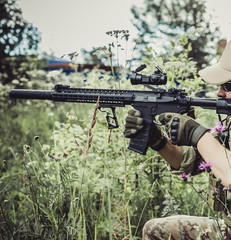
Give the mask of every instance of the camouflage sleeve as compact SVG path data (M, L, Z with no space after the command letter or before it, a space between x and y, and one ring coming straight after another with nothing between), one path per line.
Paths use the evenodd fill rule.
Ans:
M182 146L182 158L180 167L178 170L171 168L171 172L174 174L178 175L183 173L187 174L196 175L202 172L203 171L200 171L198 167L201 161L203 160L201 156L197 150L195 148L187 146Z

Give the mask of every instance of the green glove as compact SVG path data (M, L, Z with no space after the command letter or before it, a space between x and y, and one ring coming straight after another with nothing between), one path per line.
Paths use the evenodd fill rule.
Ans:
M190 117L175 113L164 113L159 116L159 120L161 124L165 125L165 129L172 143L179 146L184 146L182 145L197 147L197 144L199 140L209 129L202 126Z
M138 131L142 130L143 126L143 119L141 115L140 111L134 110L136 109L132 109L128 111L128 114L125 120L125 129L123 133L126 138L132 138ZM161 128L156 125L153 122L153 127L151 128L152 133L150 135L151 137L150 142L149 144L151 148L157 151L161 150L165 145L166 143L166 139L163 135Z
M132 138L137 132L143 128L143 117L142 119L140 111L134 110L136 109L132 109L128 111L128 114L125 120L125 129L123 133L126 138Z

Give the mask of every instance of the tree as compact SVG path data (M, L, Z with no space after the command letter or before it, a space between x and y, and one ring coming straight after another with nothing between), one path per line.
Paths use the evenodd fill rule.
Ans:
M149 42L154 42L157 47L167 48L169 46L170 40L180 34L188 33L190 35L192 31L198 30L194 36L194 38L190 38L188 44L191 44L192 50L189 55L193 60L197 62L197 66L200 70L203 64L208 64L209 60L208 55L212 56L216 52L211 52L211 48L213 48L215 39L218 39L219 28L212 29L210 24L211 16L207 14L205 4L206 0L186 0L182 1L178 0L144 0L144 8L133 6L131 10L134 16L134 20L133 23L138 30L140 44L147 47ZM154 50L159 52L159 48Z
M3 84L10 83L14 78L19 79L22 77L27 77L27 71L36 68L41 65L36 55L34 55L38 49L38 45L41 39L40 34L37 29L30 23L25 20L22 16L22 11L17 4L17 0L0 0L0 80Z
M17 4L15 0L1 0L0 3L0 58L12 55L18 55L28 53L35 53L38 48L38 44L40 41L40 35L37 29L30 23L23 19L22 15L22 11Z

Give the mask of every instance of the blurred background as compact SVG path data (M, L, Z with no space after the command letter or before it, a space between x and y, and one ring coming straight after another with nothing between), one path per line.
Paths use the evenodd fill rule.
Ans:
M169 1L145 1L141 0L115 1L107 0L95 1L87 0L83 2L78 0L69 0L65 2L60 0L41 1L31 0L6 1L1 0L1 50L0 55L2 59L8 56L43 55L47 55L49 60L51 56L57 58L63 57L64 61L70 61L70 56L75 57L76 64L94 64L101 63L105 65L110 65L104 57L98 58L96 55L92 56L92 53L101 48L117 41L117 64L127 68L128 61L135 63L135 59L140 59L145 55L146 47L152 47L157 55L166 54L166 50L170 45L170 40L176 36L183 33L191 34L195 31L189 42L192 46L193 53L190 53L197 63L199 68L211 62L219 51L224 47L225 41L231 39L230 26L231 22L230 15L228 11L231 3L227 0L225 0L220 3L216 0L179 2ZM127 31L116 38L116 33L108 34L109 31ZM120 40L119 46L118 39Z

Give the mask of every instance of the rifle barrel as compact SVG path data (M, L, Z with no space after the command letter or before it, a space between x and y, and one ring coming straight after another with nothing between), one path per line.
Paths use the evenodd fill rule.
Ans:
M32 90L18 89L14 89L9 92L9 94L10 98L21 99L43 99L52 100L52 91L44 90Z
M211 99L207 98L209 99L203 98L191 98L191 101L190 102L192 106L198 106L205 107L209 109L209 108L213 109L216 108L218 100L219 99Z

